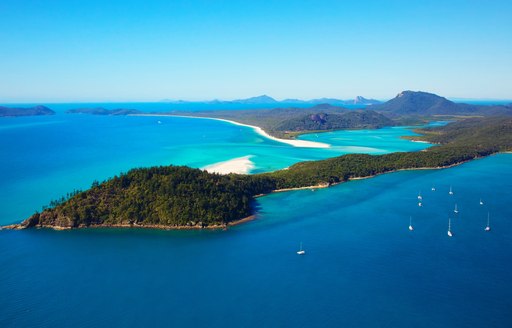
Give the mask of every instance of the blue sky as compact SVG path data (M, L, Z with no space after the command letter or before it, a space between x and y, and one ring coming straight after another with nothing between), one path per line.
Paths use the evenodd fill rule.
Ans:
M512 1L391 1L299 1L208 1L204 0L172 1L71 1L40 1L0 0L0 102L101 101L157 101L164 98L197 100L216 98L229 99L268 94L277 98L305 98L326 97L351 98L357 95L384 99L393 97L402 90L425 90L449 97L511 99L512 95Z

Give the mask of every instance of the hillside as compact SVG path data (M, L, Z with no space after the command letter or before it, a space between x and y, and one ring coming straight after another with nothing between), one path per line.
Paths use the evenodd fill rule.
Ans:
M488 106L474 105L459 103L455 103L443 97L431 93L416 91L403 91L394 98L382 104L373 105L371 109L395 116L411 116L454 115L512 115L512 107L506 106Z
M378 128L386 126L391 126L395 124L392 120L374 111L369 110L359 111L351 111L338 114L318 113L320 114L311 114L286 120L278 124L274 128L275 131L318 131L342 129L367 128Z
M376 128L395 125L395 123L384 115L372 110L349 110L345 108L326 104L320 104L307 108L285 108L250 110L235 110L215 111L193 112L169 112L168 115L198 116L203 117L220 118L234 121L246 124L259 126L272 135L279 137L290 137L289 132L295 132L294 136L298 133L313 131L326 131L340 129Z
M254 178L246 176L211 174L201 170L184 167L167 166L139 169L135 169L100 184L94 184L89 190L75 194L71 198L40 214L36 213L23 223L24 227L41 226L71 228L102 225L107 226L131 225L179 227L201 227L224 226L230 222L252 215L252 197L257 194L270 192L275 187L270 179Z
M45 106L40 105L32 107L24 108L20 108L8 107L0 106L0 117L10 117L31 116L54 115L55 113L54 111Z

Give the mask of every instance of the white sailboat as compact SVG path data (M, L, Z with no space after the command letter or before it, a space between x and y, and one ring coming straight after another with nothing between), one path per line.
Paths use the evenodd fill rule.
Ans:
M453 195L452 186L450 186L449 193L449 195Z
M453 235L451 231L451 221L449 217L448 224L448 228L447 235L450 237L454 236Z
M484 203L481 198L479 202L480 205L484 205Z
M487 225L484 230L487 232L491 230L490 225L490 215L488 212Z
M421 192L420 191L417 197L418 200L422 200Z
M413 231L414 229L412 225L412 217L410 217L410 224L408 228L410 231Z
M460 212L458 211L457 204L455 204L454 213L458 214L456 213Z
M435 191L436 190L435 186L432 186L431 191Z
M300 244L300 250L298 251L297 252L298 255L304 255L305 253L305 252L302 248L302 241Z

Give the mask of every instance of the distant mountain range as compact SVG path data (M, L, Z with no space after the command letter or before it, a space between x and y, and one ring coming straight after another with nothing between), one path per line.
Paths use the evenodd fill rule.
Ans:
M453 115L512 115L512 107L509 105L493 105L489 106L483 105L476 105L461 103L455 103L443 97L430 93L418 91L403 91L394 98L384 103L373 106L372 109L381 112L391 114L397 116L410 116Z
M30 116L53 115L56 113L47 107L40 105L32 107L24 108L20 108L8 107L0 106L0 117L9 117Z
M435 115L492 116L512 115L512 104L502 105L491 105L456 103L438 95L420 91L408 91L401 91L395 98L383 103L377 100L369 99L359 96L351 100L342 100L330 98L323 98L307 100L289 99L278 101L269 96L265 95L250 98L227 101L215 100L201 103L208 104L242 104L241 108L245 105L269 105L268 109L275 108L280 117L283 113L296 114L302 111L295 107L309 107L306 111L327 110L326 114L332 114L334 110L336 115L347 109L342 106L358 104L366 106L370 105L372 110L394 119L398 117L426 117ZM0 117L11 116L9 117L23 116L54 115L54 111L47 107L40 105L25 108L0 106ZM82 108L66 110L66 113L78 113L98 115L120 115L139 114L144 112L134 109L120 108L111 110L100 107L96 108ZM355 122L362 118L366 122L379 126L383 121L381 117L369 117L356 118L351 122ZM193 102L182 101L162 100L171 103L191 103ZM275 112L266 112L260 109L257 113L271 115ZM328 124L332 117L322 122L322 126ZM221 111L207 111L212 115L217 112L227 115ZM244 110L246 116L254 114ZM247 106L248 110L252 106ZM297 104L306 104L301 106Z
M383 102L373 99L368 99L358 95L355 99L345 100L338 99L332 98L321 98L308 100L292 99L286 99L279 101L267 95L258 96L244 99L239 99L228 101L222 100L200 101L194 103L204 103L209 104L213 103L218 104L226 103L245 104L268 104L272 105L279 104L289 104L291 103L298 104L302 103L307 104L322 104L327 103L333 105L373 105L382 103ZM192 101L178 100L165 99L160 102L177 103L181 104L186 103L192 103Z

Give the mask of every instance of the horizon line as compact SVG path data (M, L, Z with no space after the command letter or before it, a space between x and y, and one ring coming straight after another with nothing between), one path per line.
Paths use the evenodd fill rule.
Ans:
M190 103L221 102L232 102L241 101L253 98L266 97L271 98L277 102L286 102L286 100L296 100L303 102L325 99L332 99L340 101L347 101L354 100L358 97L362 97L368 100L375 100L385 102L395 98L396 96L389 98L376 98L357 95L357 96L347 98L343 97L333 97L325 96L310 98L301 98L289 97L277 99L265 93L260 95L243 98L223 99L219 98L195 100L191 99L181 98L171 99L173 98L164 98L149 100L131 100L127 99L121 100L113 100L115 99L103 100L98 99L92 100L39 100L15 100L1 101L0 97L0 104L39 104L43 103L52 104L81 103L167 103L175 103L179 102ZM465 97L455 96L457 97L443 96L432 92L419 90L413 92L424 92L434 94L452 101L512 101L512 96L505 98L498 97L494 98L490 97L484 97L480 98L472 97ZM411 91L409 90L405 90L395 94L397 95L405 91ZM287 103L294 103L294 101L290 101Z

